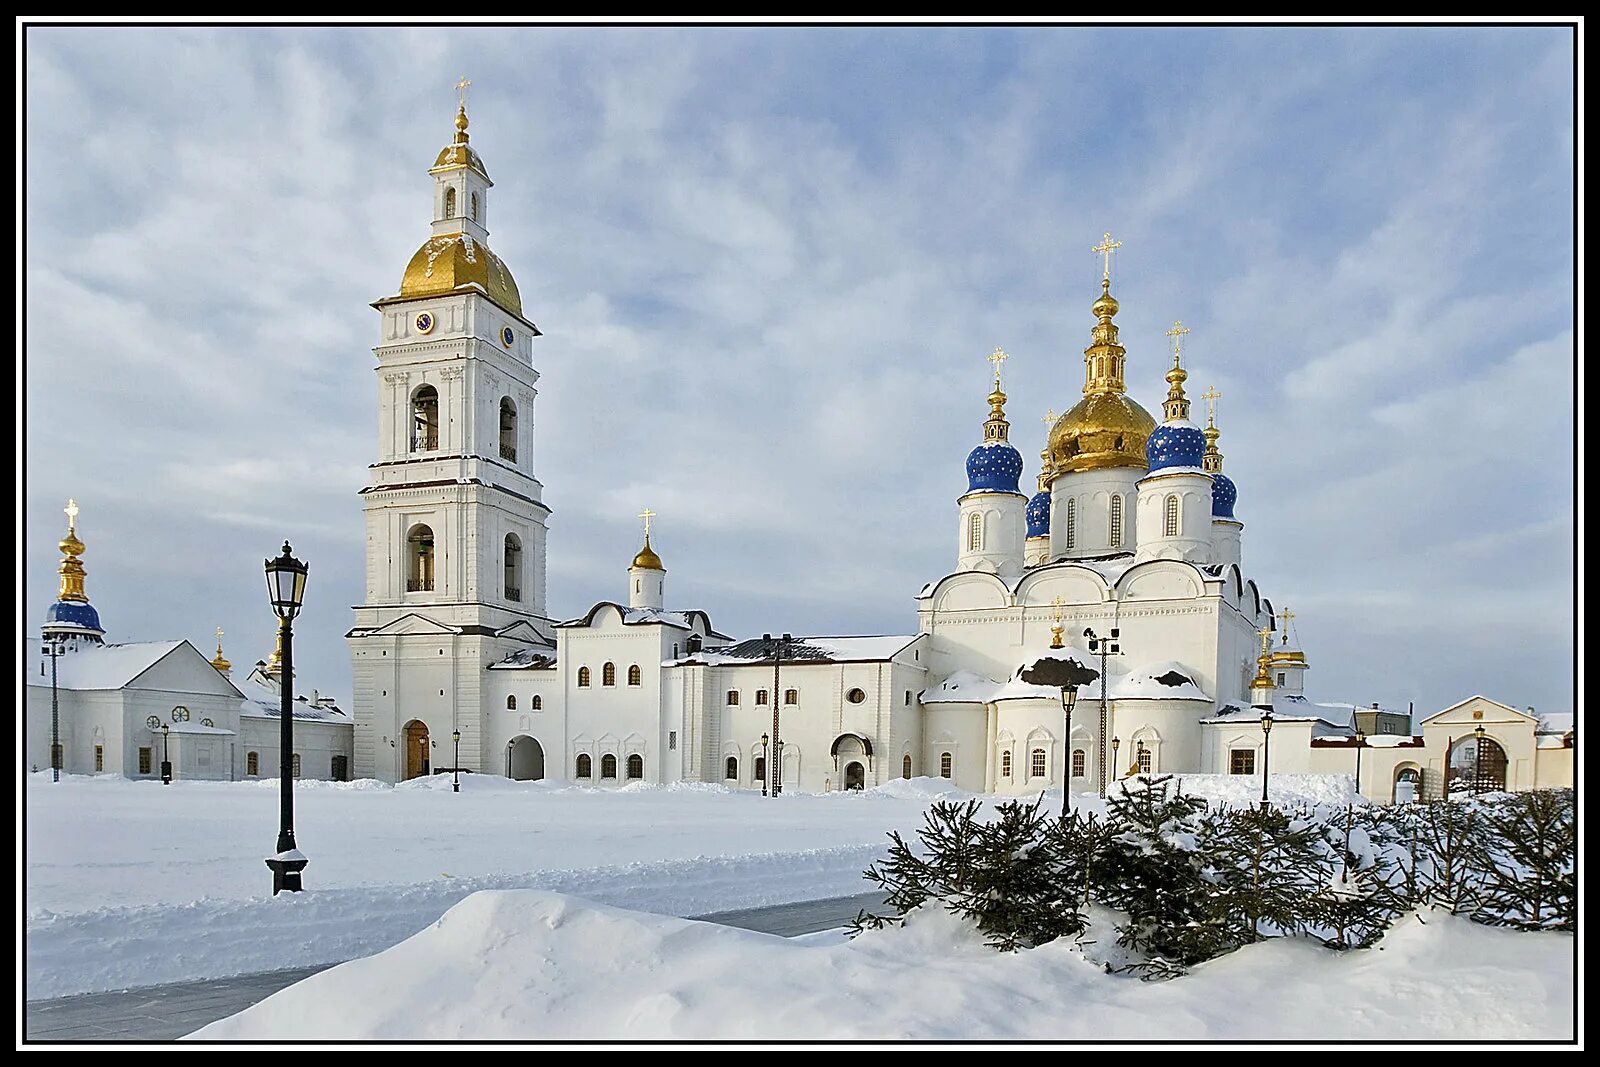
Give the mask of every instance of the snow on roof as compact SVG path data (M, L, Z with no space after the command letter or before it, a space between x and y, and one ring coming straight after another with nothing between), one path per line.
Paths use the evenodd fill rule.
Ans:
M1143 666L1125 674L1111 674L1107 682L1107 695L1109 699L1126 700L1154 699L1211 701L1194 680L1194 670L1176 661L1164 661ZM1033 685L1021 680L1020 673L1035 661L1029 661L1002 684L965 669L954 672L936 685L924 690L920 699L924 703L982 703L1012 699L1060 699L1060 689ZM1098 657L1069 646L1047 651L1049 657L1075 660L1083 665L1098 668ZM1080 696L1099 693L1097 681L1080 689Z
M1350 706L1333 706L1314 704L1299 695L1283 695L1275 698L1272 713L1275 722L1307 722L1322 725L1313 727L1313 736L1353 736L1352 712ZM1202 724L1227 724L1258 723L1261 717L1261 709L1229 703L1220 707L1214 716L1201 719Z
M56 657L57 686L62 689L79 690L114 690L122 688L160 660L187 642L181 640L117 644L79 648ZM27 685L47 687L51 685L49 658L40 639L28 638L24 670ZM45 667L42 674L38 668L41 661Z
M281 692L278 682L267 676L264 670L259 668L252 671L240 687L245 692L246 702L240 712L241 717L258 718L280 718ZM329 699L320 697L315 704L302 695L296 697L292 707L292 717L297 720L351 723L351 717Z
M819 637L791 637L783 650L783 662L848 662L889 660L913 643L920 635L898 636L874 636ZM752 638L722 647L704 649L667 662L680 664L729 665L751 662L772 661L772 640Z
M1142 666L1124 675L1114 675L1107 680L1108 697L1119 700L1150 699L1212 701L1195 682L1196 673L1193 669L1177 661L1162 661Z
M994 693L1002 687L1002 683L989 679L969 670L962 669L954 672L936 685L922 691L919 697L922 704L953 703L985 703L992 699Z
M235 731L215 726L208 726L203 723L188 721L165 723L166 730L173 734L218 735L234 736ZM157 727L157 732L161 732L161 728Z
M686 630L693 630L692 617L698 615L704 620L707 636L729 640L729 636L716 631L712 628L709 613L700 610L672 611L650 608L634 608L607 601L603 601L596 604L586 615L556 624L558 628L588 626L601 607L610 606L621 614L624 625L665 625Z
M557 660L553 654L530 648L513 651L500 661L489 665L489 669L554 669Z

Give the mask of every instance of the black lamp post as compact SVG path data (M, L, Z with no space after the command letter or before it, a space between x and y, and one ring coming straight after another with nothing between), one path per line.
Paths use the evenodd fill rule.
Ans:
M1113 772L1117 764L1118 754L1120 747L1120 738L1114 735L1111 741Z
M1073 686L1064 686L1061 691L1064 714L1064 749L1063 802L1062 811L1063 819L1069 812L1070 785L1072 772L1071 727L1072 714L1078 696L1077 687Z
M1268 793L1268 784L1270 749L1270 734L1273 723L1271 708L1265 708L1262 715L1261 724L1263 731L1263 745L1262 790L1261 809L1264 813L1269 808Z
M52 771L52 782L59 782L62 761L59 734L58 687L57 674L57 658L61 651L61 642L59 636L53 635L48 639L49 654L51 659L51 687L52 703L51 748L50 754Z
M1482 757L1486 732L1485 727L1480 723L1474 730L1475 749L1474 760L1474 781L1472 793L1475 797L1480 794L1483 786Z
M1096 672L1071 658L1063 659L1045 657L1024 668L1020 673L1021 679L1029 684L1060 689L1063 709L1065 730L1063 743L1064 761L1062 817L1066 816L1069 809L1071 770L1071 717L1077 700L1079 687L1094 680ZM1057 632L1057 642L1052 642L1052 647L1058 647L1059 637Z
M172 774L168 743L169 737L169 724L162 722L161 727L163 738L163 759L161 765L161 777L163 785L170 785Z
M459 792L459 745L461 734L459 729L453 729L452 734L454 747L453 764L452 770L453 778L453 792Z
M1358 728L1355 733L1356 749L1355 776L1355 792L1360 796L1360 778L1361 758L1362 750L1365 746L1366 736L1364 732Z
M273 895L283 891L301 891L301 873L309 861L296 847L293 826L292 755L293 747L292 712L293 700L292 622L301 608L308 571L307 564L294 558L289 543L285 541L281 556L265 561L265 571L271 604L280 621L282 651L280 659L280 826L275 855L264 862L273 871Z
M1083 634L1088 640L1089 651L1100 656L1100 711L1098 736L1100 740L1099 792L1104 795L1108 780L1104 757L1104 741L1108 726L1107 670L1107 656L1121 654L1119 642L1120 628L1112 627L1107 638L1099 638L1091 628L1085 628Z
M768 754L769 736L765 733L761 734L762 756L762 796L768 796L768 787L767 770L769 766Z
M763 640L772 643L774 672L773 693L773 719L771 740L774 759L769 764L768 768L771 784L770 795L775 797L781 793L780 679L780 669L782 654L787 643L792 639L790 634L784 633L775 641L770 634L763 635Z

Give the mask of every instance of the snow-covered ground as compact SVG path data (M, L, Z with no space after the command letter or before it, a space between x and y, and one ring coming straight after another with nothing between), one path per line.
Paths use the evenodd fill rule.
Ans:
M417 932L475 890L531 888L553 890L626 907L681 916L849 894L869 889L859 873L884 851L888 830L913 831L931 799L968 797L942 779L916 778L856 794L762 796L707 784L598 790L466 775L458 795L444 776L402 784L302 782L296 786L297 845L310 857L305 893L270 897L270 873L262 862L275 845L278 811L277 781L156 783L111 776L67 776L57 784L43 771L26 780L26 992L29 999L336 962L382 950ZM1273 779L1273 799L1287 803L1341 801L1348 796L1348 778L1279 775ZM1259 779L1195 776L1183 779L1183 789L1235 803L1255 803ZM1099 797L1074 796L1074 806L1100 811Z
M1406 918L1373 950L1336 954L1302 938L1251 945L1170 982L1150 983L1104 972L1087 951L1063 940L1009 956L985 947L976 933L936 907L920 909L905 927L871 932L850 943L825 938L801 941L607 907L548 891L475 893L426 930L386 951L314 976L195 1034L194 1039L887 1039L1234 1040L1570 1039L1573 1035L1573 937L1492 929L1446 915Z

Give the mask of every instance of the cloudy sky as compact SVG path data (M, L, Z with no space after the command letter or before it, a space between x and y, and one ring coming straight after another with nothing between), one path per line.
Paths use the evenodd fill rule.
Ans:
M991 348L1005 346L1013 435L1035 476L1044 412L1077 400L1100 265L1089 249L1107 229L1124 242L1115 278L1131 392L1159 411L1168 323L1183 319L1194 392L1215 384L1228 473L1238 482L1246 573L1297 616L1315 698L1441 706L1474 693L1553 711L1572 707L1574 642L1573 37L1547 29L238 29L31 29L26 36L25 624L32 631L52 598L65 499L79 500L90 592L113 641L186 637L207 651L219 624L236 665L264 657L273 639L260 562L287 536L313 569L295 654L303 684L349 698L347 631L361 590L360 486L377 449L374 299L393 294L430 221L430 163L451 134L457 76L470 75L472 137L494 179L491 238L540 328L536 466L551 507L550 610L561 618L622 595L643 504L654 508L671 606L706 608L729 634L915 632L914 592L953 566L963 456L981 437Z

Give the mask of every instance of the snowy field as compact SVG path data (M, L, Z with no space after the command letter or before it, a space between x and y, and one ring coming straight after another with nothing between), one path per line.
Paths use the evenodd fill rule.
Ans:
M310 856L305 892L272 898L264 858L275 843L278 806L277 780L230 783L130 781L116 776L67 776L57 785L42 771L26 780L26 995L30 999L337 962L381 951L421 930L475 890L543 889L642 911L686 915L851 894L871 888L859 873L885 849L887 831L913 832L931 799L967 797L939 778L899 781L865 793L771 797L709 785L594 790L467 775L457 795L443 776L404 784L300 782L296 789L297 843ZM1274 800L1286 803L1342 803L1350 794L1346 777L1274 777ZM1259 778L1185 777L1183 790L1239 803L1255 802ZM1099 797L1074 796L1074 805L1100 810Z
M1374 950L1337 954L1301 938L1262 942L1199 966L1188 976L1157 984L1107 973L1094 961L1095 947L1062 940L1012 955L985 948L977 934L935 906L916 911L906 927L873 931L850 943L831 938L801 941L601 906L556 893L519 891L473 894L434 925L381 954L321 973L190 1036L196 1039L762 1039L1359 1040L1564 1040L1573 1037L1573 936L1566 934L1513 932L1442 914L1405 917Z

